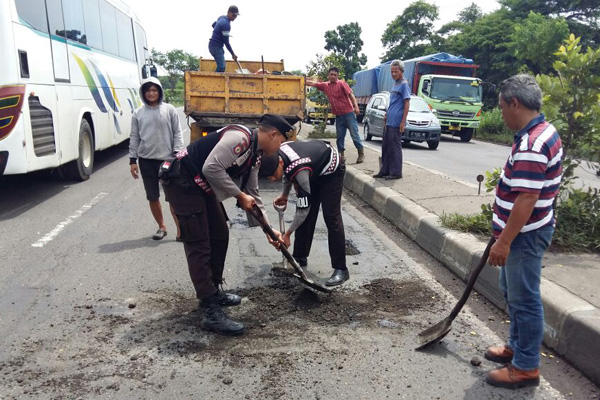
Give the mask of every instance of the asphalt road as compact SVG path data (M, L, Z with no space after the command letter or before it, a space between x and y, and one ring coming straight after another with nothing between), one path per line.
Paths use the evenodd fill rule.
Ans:
M424 352L415 352L417 333L446 316L463 286L405 237L394 231L357 198L344 196L343 207L351 281L330 295L315 294L279 270L281 256L270 246L259 228L247 228L244 215L228 200L225 205L231 221L230 242L225 275L228 288L243 294L243 303L229 314L248 325L245 336L227 339L202 331L181 244L174 241L174 223L167 217L169 235L161 242L149 238L156 229L146 203L142 183L130 177L126 150L123 146L96 154L96 168L90 181L70 184L40 173L0 180L0 255L0 399L129 399L220 398L245 399L402 399L552 399L597 397L597 388L559 358L545 352L541 387L514 392L485 385L485 373L496 365L483 360L482 353L487 346L503 342L505 316L475 294L446 339ZM330 276L325 225L319 220L308 270L314 279L323 280ZM279 186L263 182L261 189L267 204L279 193ZM269 218L276 223L276 213L269 207Z

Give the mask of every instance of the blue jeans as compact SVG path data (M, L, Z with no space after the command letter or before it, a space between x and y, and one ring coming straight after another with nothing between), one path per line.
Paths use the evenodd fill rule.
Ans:
M521 370L530 371L539 367L540 361L540 349L543 337L544 315L540 291L540 286L542 259L544 252L550 244L554 229L550 225L534 231L518 234L511 245L510 252L505 267L501 267L499 285L507 302L510 321L510 337L507 345L514 351L512 365Z
M209 41L209 53L213 56L217 66L215 72L225 72L226 65L225 61L224 50L222 45L216 45L211 41Z
M358 125L354 111L346 114L340 115L336 115L336 123L337 147L339 151L344 151L345 147L345 142L346 130L349 129L354 144L357 149L362 149L363 147L358 131Z

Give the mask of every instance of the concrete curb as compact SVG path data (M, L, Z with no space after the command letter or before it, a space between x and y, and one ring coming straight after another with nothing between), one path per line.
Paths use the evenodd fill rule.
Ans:
M442 227L438 216L430 212L391 188L385 186L356 168L347 165L344 186L370 205L384 217L437 259L464 281L468 279L471 272L481 257L486 244L472 235L458 232ZM541 288L545 312L544 343L566 358L582 371L598 385L600 382L600 310L563 288L542 277ZM498 307L506 310L504 299L498 286L499 268L483 268L474 288Z

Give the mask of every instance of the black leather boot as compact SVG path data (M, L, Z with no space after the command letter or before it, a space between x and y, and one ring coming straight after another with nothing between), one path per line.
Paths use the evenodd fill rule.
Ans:
M326 281L325 285L328 286L336 286L341 284L348 280L350 276L348 270L334 269L334 271L331 277Z
M238 295L231 293L227 293L221 288L219 288L217 293L216 296L218 297L219 303L222 306L236 306L240 304L241 302L241 297Z
M201 304L204 308L204 317L202 323L203 329L223 335L238 335L243 333L245 329L244 325L238 322L231 320L224 311L223 311L217 294L201 300Z

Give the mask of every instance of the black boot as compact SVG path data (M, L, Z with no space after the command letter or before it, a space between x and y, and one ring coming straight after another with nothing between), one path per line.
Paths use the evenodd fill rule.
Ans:
M202 323L203 329L223 335L238 335L243 333L245 329L244 325L238 322L231 320L222 309L219 300L218 295L214 295L202 300L201 304L204 308L204 317Z
M334 269L334 271L331 277L326 281L325 285L328 286L335 286L340 285L346 281L350 278L349 272L347 269L343 270L339 269Z
M228 293L224 292L222 288L219 288L217 293L216 295L218 298L219 304L222 306L236 306L240 304L241 302L241 297L238 295L232 293Z

